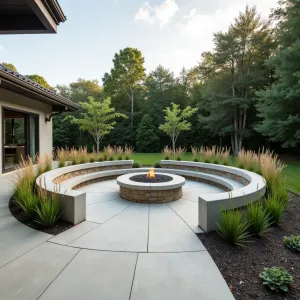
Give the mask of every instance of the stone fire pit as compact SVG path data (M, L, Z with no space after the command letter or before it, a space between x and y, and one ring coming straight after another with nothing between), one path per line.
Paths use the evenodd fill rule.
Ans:
M134 173L122 175L117 178L117 182L120 187L120 197L131 202L152 204L157 203L166 203L178 200L182 197L182 187L185 183L185 179L181 176L170 174L162 173L158 173L154 175L154 170L150 169L149 173Z

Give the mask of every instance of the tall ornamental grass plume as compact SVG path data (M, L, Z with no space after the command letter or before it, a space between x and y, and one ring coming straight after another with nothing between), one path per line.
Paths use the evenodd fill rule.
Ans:
M283 201L275 196L271 195L268 195L265 200L264 202L264 206L265 210L269 216L272 223L272 224L277 225L278 225L285 216L286 214L286 202Z
M165 160L173 159L172 158L172 152L173 152L171 148L169 146L165 146L163 149L162 153Z
M179 146L178 148L175 148L175 152L173 153L173 157L178 160L182 160L184 153L185 155L186 149L187 148Z
M80 147L78 151L78 153L79 163L82 164L87 163L89 159L88 156L88 151L86 146L84 147Z
M117 155L118 160L122 160L123 158L123 156L124 152L122 147L120 146L115 146L115 150L114 150Z
M241 211L237 210L224 210L221 214L221 221L217 224L218 228L218 232L221 237L228 242L234 244L238 246L244 246L244 243L247 242L248 237L250 236L248 230L250 225L248 220L243 218Z
M60 206L59 202L60 198L59 192L59 188L51 193L51 194L48 193L46 189L46 184L44 180L44 190L43 188L38 188L37 192L38 200L39 198L39 203L36 207L35 211L36 213L36 217L35 221L40 224L45 228L49 228L53 227L55 223L56 223L60 216ZM43 180L42 175L39 180L40 180L40 184ZM41 183L40 186L41 187Z
M200 149L194 146L191 146L192 156L193 154L193 159L195 162L199 162L200 160Z
M259 158L259 154L258 154L253 151L242 149L241 149L237 157L237 166L240 168L244 168L250 171L255 172L259 172L261 171Z
M14 188L13 199L16 204L22 209L25 215L29 219L33 219L35 215L35 209L38 202L35 192L35 186L36 176L34 167L31 157L26 160L22 158L20 163L17 168L17 172L13 178Z
M52 170L53 156L52 154L48 153L47 153L43 155L41 154L37 155L36 159L37 163L37 177L42 174L51 170Z
M203 146L199 148L201 149L195 149L198 153L198 157L199 161L203 161L207 163L222 163L227 165L228 163L230 153L230 149L226 147L220 147L216 146L206 147Z
M249 225L249 232L260 237L262 237L265 233L269 231L269 227L272 225L271 219L269 215L264 208L261 202L255 202L257 203L252 203L247 206L246 215Z
M267 149L267 150L262 149L259 154L259 159L261 170L262 175L265 179L267 184L268 193L270 193L275 196L276 196L277 192L282 193L282 188L285 189L285 183L283 178L282 180L282 172L285 166L278 158L278 155L274 154L274 153Z
M69 156L69 160L70 160L72 165L77 165L79 162L78 155L78 151L73 147L70 151Z
M104 155L104 157L105 157L109 160L114 160L114 157L116 153L115 152L115 148L110 146L111 145L109 145L105 147L103 151Z
M124 150L125 158L126 160L130 160L132 158L133 150L134 150L133 147L125 145Z
M68 156L68 149L66 149L62 148L58 149L56 153L56 157L58 161L58 168L60 168L65 167L67 163L66 163Z

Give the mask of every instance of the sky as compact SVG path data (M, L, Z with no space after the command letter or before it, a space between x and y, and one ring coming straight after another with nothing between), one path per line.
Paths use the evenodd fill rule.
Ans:
M79 78L90 79L97 79L101 84L104 73L110 71L114 54L123 48L129 47L139 48L145 58L146 73L151 72L160 64L178 74L183 67L190 68L196 65L200 60L201 52L213 50L213 33L226 30L240 11L244 10L247 4L251 6L255 4L262 17L268 17L271 8L277 7L277 0L151 0L145 1L141 0L58 0L68 20L59 26L57 34L17 35L0 35L0 62L6 62L13 63L21 74L41 74L53 87L57 84L68 84L75 81Z

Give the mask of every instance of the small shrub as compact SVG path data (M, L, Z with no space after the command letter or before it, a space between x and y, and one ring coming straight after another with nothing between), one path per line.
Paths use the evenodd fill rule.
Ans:
M270 222L275 225L278 225L283 218L284 218L286 210L286 204L275 197L274 197L270 195L265 199L264 203L264 207L266 212L269 216L270 218Z
M134 161L132 167L133 168L141 168L141 163L137 161Z
M247 206L246 217L249 223L249 232L256 235L261 236L263 236L268 230L271 224L271 221L269 216L265 211L262 204L260 203L252 203Z
M284 237L284 240L283 240L286 247L287 247L293 251L296 252L300 252L300 235L292 235L288 237Z
M181 157L177 157L177 161L181 161Z
M220 224L216 224L219 228L218 232L223 239L231 243L235 244L239 246L243 246L243 243L247 241L247 239L249 236L248 232L249 224L248 220L244 220L241 212L237 210L229 210L225 211L222 211L221 220Z
M287 270L282 267L274 267L270 268L265 268L263 272L259 275L263 280L263 284L268 286L272 291L276 291L277 292L282 291L287 292L290 284L293 283L293 278L289 273Z
M162 166L160 162L155 162L153 166L155 167L153 168L162 168Z

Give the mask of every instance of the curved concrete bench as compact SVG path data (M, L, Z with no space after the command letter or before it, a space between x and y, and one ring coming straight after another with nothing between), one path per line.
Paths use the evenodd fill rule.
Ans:
M196 162L163 160L161 163L164 168L177 168L189 170L196 170L199 172L209 170L210 174L215 174L219 175L223 174L223 176L242 182L244 186L237 189L233 189L229 192L213 194L203 194L198 196L198 225L203 231L207 232L218 229L217 223L220 222L221 216L221 211L236 208L242 207L252 202L254 202L262 198L266 190L266 182L263 177L255 173L242 169L220 165Z
M133 160L122 160L118 161L108 161L74 165L52 170L43 174L37 178L36 183L40 188L50 194L54 193L54 192L59 194L61 212L62 214L62 219L67 221L75 225L85 220L86 218L86 195L85 193L70 189L65 187L64 183L68 178L84 177L87 175L95 174L99 172L99 170L103 170L102 172L109 170L127 169L132 167Z

